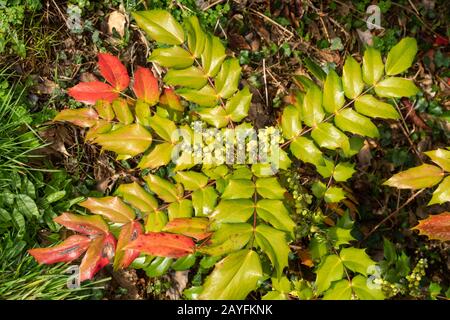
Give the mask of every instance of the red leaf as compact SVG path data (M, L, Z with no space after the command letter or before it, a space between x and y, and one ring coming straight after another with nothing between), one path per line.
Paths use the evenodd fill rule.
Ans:
M105 233L109 232L108 226L101 216L95 215L84 216L67 212L64 212L63 214L53 219L56 222L64 226L68 229L84 234L89 235L93 235Z
M105 100L111 102L119 96L118 92L114 88L108 84L97 81L92 82L82 82L73 87L68 90L68 94L73 98L78 101L83 102L89 104L95 104L99 100Z
M104 53L97 54L99 59L98 64L100 71L102 75L116 90L121 91L128 87L130 80L127 71L125 67L118 58L110 54Z
M92 240L92 242L87 251L81 263L80 268L80 281L88 280L93 278L95 274L110 262L114 255L115 250L116 242L115 238L110 233L105 235L100 236Z
M195 244L191 238L184 236L161 232L151 232L146 234L141 234L137 239L126 246L125 249L135 249L150 255L174 258L179 258L185 256L194 252Z
M193 217L195 218L176 218L168 222L165 226L163 230L169 232L182 234L193 238L197 240L202 240L206 238L211 235L211 232L206 232L210 221L206 218Z
M449 43L449 39L445 37L439 35L435 38L434 45L439 46L447 46Z
M419 231L419 234L428 236L431 239L439 240L444 241L450 241L450 212L445 212L436 215L432 215L425 219L420 221L418 225L413 228Z
M131 222L126 224L122 228L118 240L115 258L114 263L114 269L117 270L121 268L126 268L139 256L140 252L138 250L128 249L129 250L122 249L132 241L137 239L142 233L142 227L140 223L136 221Z
M61 243L55 246L48 248L41 248L31 249L27 252L34 257L39 264L51 264L59 262L68 262L72 261L76 259L88 249L91 240L88 237L79 235L72 235L65 240Z
M134 77L133 90L137 98L141 99L152 106L158 102L160 93L157 80L149 69L138 66L135 72Z
M176 95L174 90L170 88L165 88L164 91L163 95L161 95L160 100L161 105L165 105L174 110L183 111L184 109L183 105L182 105L178 96Z

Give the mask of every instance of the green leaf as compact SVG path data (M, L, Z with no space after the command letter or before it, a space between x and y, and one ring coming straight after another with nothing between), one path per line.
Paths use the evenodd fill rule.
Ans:
M342 86L341 79L334 70L330 70L328 74L324 84L323 95L323 106L328 113L334 113L344 106L345 102L344 92Z
M380 80L383 75L384 71L384 67L381 56L380 51L375 49L372 47L368 47L364 52L362 68L362 74L364 82L369 85L374 85Z
M287 293L283 293L275 290L267 292L263 297L262 295L261 300L288 300L288 298Z
M432 198L428 204L428 205L437 204L441 204L445 202L450 202L450 176L447 176L439 185L437 189L433 192L433 194Z
M192 102L204 107L212 107L216 105L218 101L218 97L216 91L209 85L204 85L200 90L185 88L177 89L176 92L182 97L188 101Z
M346 181L350 178L356 170L354 168L354 164L349 162L340 162L342 163L338 163L334 169L333 178L337 181L339 182Z
M204 174L192 171L178 171L174 177L175 180L179 183L183 184L184 188L189 191L194 191L198 189L203 188L207 185L208 181L208 176L207 178Z
M194 62L194 57L187 51L179 46L173 46L168 48L162 48L154 49L151 54L148 58L148 61L155 62L164 67L168 68L183 69L191 66Z
M160 137L167 142L173 142L172 136L177 129L177 128L174 122L166 118L164 118L156 114L154 116L149 119L149 122L150 126L158 135Z
M136 182L126 184L121 184L114 193L119 196L134 207L138 209L143 212L150 212L155 210L158 208L158 204L157 200Z
M214 210L218 196L216 192L213 187L210 186L203 189L199 189L193 192L191 196L195 214L197 216L208 216Z
M327 189L324 195L324 199L326 203L337 203L344 199L345 199L345 194L343 189L338 187L331 187Z
M333 150L340 148L345 152L349 151L350 146L348 137L341 131L331 124L326 122L324 122L317 125L311 132L311 136L317 144L321 147Z
M301 110L293 105L288 105L283 109L283 113L281 118L281 122L282 132L284 138L289 139L293 138L299 135L302 129L301 120Z
M333 281L341 280L343 276L344 272L344 268L342 262L338 256L333 254L334 255L329 255L324 258L322 262L319 266L316 272L317 276L316 283L317 291L319 294L323 292L328 289Z
M145 231L148 232L160 232L168 222L168 218L166 214L164 212L160 211L156 211L147 214L145 224Z
M180 271L189 270L195 264L196 260L196 255L194 254L190 254L186 256L178 259L171 265L171 268L176 271Z
M259 217L276 228L282 230L292 233L296 225L294 221L290 218L289 213L282 201L278 200L273 200L263 199L259 200L256 206L256 211Z
M144 126L149 126L149 119L151 115L151 112L150 105L143 100L139 99L136 101L135 108L136 122Z
M32 219L33 217L37 218L41 217L37 206L33 199L27 195L23 194L18 194L16 195L15 196L15 202L17 210L23 215L29 219Z
M444 170L448 172L450 172L450 151L448 151L444 149L438 149L430 151L424 153L430 157L432 161L438 165Z
M374 138L379 137L379 133L377 128L370 119L358 113L351 109L345 109L336 115L334 121L337 127L342 130L346 131L363 136Z
M215 78L215 86L219 96L225 99L227 99L233 95L237 91L240 77L241 73L241 68L239 64L239 60L235 58L229 58L224 61L221 67L220 71Z
M205 40L205 44L204 49L201 55L202 66L204 71L208 77L214 77L218 72L226 56L225 52L225 48L218 37L214 36L208 35Z
M258 280L263 276L260 260L257 253L251 250L242 250L229 255L217 263L212 273L208 277L205 282L203 291L199 298L203 300L228 300L232 299L237 300L245 299L249 293L257 288Z
M402 172L398 173L382 184L401 189L419 189L431 187L437 184L443 179L444 173L441 168L436 166L427 164L423 164L423 165L406 170Z
M144 179L151 191L155 192L158 197L168 203L174 202L179 199L180 195L177 189L173 184L168 181L155 175L149 174L143 178Z
M416 39L409 37L405 37L389 51L386 61L385 69L387 75L395 75L403 72L407 70L411 66L413 62L418 49Z
M354 272L357 272L367 276L369 267L375 265L375 262L365 253L365 249L349 248L343 248L340 252L340 257L345 267L349 269Z
M334 170L335 166L334 161L330 160L331 159L324 158L324 161L325 165L323 166L316 166L316 169L317 171L322 177L327 178L333 175Z
M346 229L338 227L332 227L327 230L328 237L334 242L334 246L337 247L343 244L349 244L350 240L351 241L356 239L351 235L351 229Z
M230 179L222 195L222 199L247 199L252 198L255 191L255 186L253 182L249 180L239 179Z
M377 95L381 97L394 98L408 97L413 96L420 92L420 91L416 86L413 81L408 79L396 77L388 77L378 83L375 87L375 91Z
M324 81L326 77L326 73L322 70L320 66L314 62L314 61L307 57L306 56L303 60L303 61L309 72L313 75L320 81Z
M169 269L173 262L173 258L161 257L156 257L150 264L150 265L144 268L145 273L146 272L147 276L151 278L154 277L159 277L167 273Z
M325 165L322 152L317 147L312 140L305 137L298 137L290 143L290 149L294 156L299 159L306 163L310 163L317 166L320 165Z
M345 63L343 68L342 81L344 92L346 97L350 99L354 99L361 94L364 88L364 83L362 79L361 68L358 62L352 57L348 56Z
M355 101L354 105L356 110L360 113L367 116L374 118L393 119L398 119L401 117L397 111L391 104L387 103L377 100L374 96L370 95L365 95L358 97Z
M284 199L284 194L286 191L286 189L282 187L279 183L277 178L273 177L269 178L258 178L256 181L256 190L259 195L264 198L269 199Z
M203 73L201 69L196 67L192 66L185 69L178 70L174 69L169 69L164 78L164 83L168 85L175 86L180 86L194 89L198 89L202 88L206 84L208 80L207 76Z
M214 256L219 256L233 252L242 249L250 240L253 234L253 225L246 223L235 223L231 224L222 224L218 230L214 232L212 237L210 240L210 245L198 249L199 252L207 254Z
M103 149L115 152L121 155L125 155L134 156L142 153L149 148L152 142L152 136L144 127L138 124L130 124L109 132L107 133L100 134L95 138L94 142L102 146Z
M198 113L202 120L211 125L217 128L222 128L226 126L230 122L230 118L225 110L222 106L216 106L218 107L210 108L199 108L196 112Z
M247 116L251 101L252 95L250 92L248 87L244 87L243 89L239 91L234 95L227 101L225 106L225 110L230 119L235 122L239 122Z
M173 149L173 144L165 142L157 145L147 154L143 155L138 165L139 169L146 169L144 168L153 169L166 165L170 162Z
M353 290L358 298L362 300L382 300L385 298L383 293L382 293L381 289L373 288L369 288L367 284L367 278L361 275L358 275L352 279L352 281L351 285Z
M101 118L108 121L112 121L114 119L115 115L113 110L111 106L111 103L105 100L98 100L95 105L95 107L94 107L100 117Z
M271 262L275 269L278 278L282 276L283 269L288 266L288 256L290 249L287 243L286 238L286 234L283 232L263 224L261 224L256 227L255 232L255 236L256 242L263 252L267 254Z
M341 280L333 283L330 289L328 289L325 293L323 297L323 300L350 300L352 296L352 289L351 285L348 280L344 279Z
M239 199L235 200L221 200L218 205L210 216L211 219L219 223L235 223L246 222L250 217L253 213L254 209L254 205L253 201L246 199Z
M168 11L162 10L151 10L147 11L132 12L132 15L139 27L145 31L149 37L158 42L167 44L178 45L182 44L184 41L184 33L182 27Z
M303 120L306 125L310 127L314 127L321 122L325 118L325 114L322 108L322 93L320 89L315 85L308 89L304 98L302 106L302 114Z
M187 218L192 217L193 212L193 208L192 201L187 199L183 199L178 202L172 202L168 207L168 214L169 220L172 220L178 218Z
M187 40L189 49L193 55L197 58L199 58L204 49L206 38L206 34L202 29L199 22L198 18L194 15L192 15L185 20L185 26L187 33Z

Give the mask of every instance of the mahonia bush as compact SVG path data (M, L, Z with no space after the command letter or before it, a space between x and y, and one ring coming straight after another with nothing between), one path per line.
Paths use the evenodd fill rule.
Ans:
M81 83L68 90L70 96L91 106L73 110L62 110L54 121L67 121L87 129L85 139L115 153L120 160L136 158L143 180L120 185L113 196L90 198L79 204L93 214L87 215L64 213L56 218L56 222L77 233L54 247L30 249L30 253L41 263L70 262L85 254L80 266L81 280L91 279L95 273L112 261L116 270L131 266L144 269L150 277L160 275L168 270L187 270L192 268L201 256L200 269L214 268L204 281L199 273L194 278L195 286L186 290L190 296L202 299L243 299L270 278L271 288L262 299L312 298L337 299L384 299L383 290L373 281L376 264L365 251L351 246L353 222L347 211L335 209L341 216L337 222L319 212L309 211L308 206L313 200L290 167L294 158L313 165L327 182L316 180L311 189L318 203L323 200L330 205L347 201L346 208L354 208L354 203L344 198L352 196L340 186L356 172L350 158L360 150L364 138L376 138L380 135L371 118L397 119L401 116L392 105L381 99L413 96L419 91L411 80L395 76L411 67L417 48L414 38L405 38L390 51L384 64L379 52L371 47L366 50L361 66L353 57L347 57L341 77L331 69L327 75L309 61L315 80L305 76L296 77L303 90L290 97L292 103L282 110L277 125L260 131L257 135L258 141L270 155L265 161L253 162L250 156L239 164L231 164L213 150L216 143L229 132L253 129L252 125L246 121L252 96L248 87L239 88L241 69L238 59L228 56L220 38L204 32L195 16L186 18L182 26L167 12L160 9L133 13L134 19L147 36L158 43L148 59L162 70L164 87L161 91L158 81L150 69L139 67L135 70L131 86L134 98L127 91L131 80L124 65L114 56L104 53L98 55L98 68L107 83L99 81ZM315 268L317 278L314 283L292 277L288 279L286 272L290 255L308 255L304 263ZM309 250L291 249L290 243L298 237L310 237ZM197 119L207 124L205 141L196 142ZM238 147L255 151L247 138L234 137L231 141ZM208 160L203 162L195 157L196 150L202 151ZM282 132L281 138L274 135L277 130ZM269 136L276 137L267 143ZM181 155L174 159L173 153Z

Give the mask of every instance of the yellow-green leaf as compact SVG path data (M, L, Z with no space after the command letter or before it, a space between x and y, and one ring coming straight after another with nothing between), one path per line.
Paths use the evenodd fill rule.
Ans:
M133 123L134 119L133 115L130 109L126 100L122 98L117 98L119 99L115 99L112 103L112 107L118 121L126 125Z
M164 78L164 82L168 85L177 86L181 86L194 89L199 89L203 87L208 81L207 75L204 74L201 69L196 67L192 66L185 69L178 70L174 69L169 69Z
M350 300L352 296L352 290L351 285L348 280L344 279L342 279L342 280L334 282L328 290L324 293L323 300Z
M380 51L372 47L368 47L364 52L362 68L362 74L364 82L369 85L374 85L380 80L383 75L384 71L384 66L382 60Z
M147 214L145 222L145 231L148 232L161 232L164 227L167 224L168 220L167 216L164 212L157 210L158 211L151 212Z
M214 232L209 245L201 248L197 251L213 256L218 256L226 254L242 249L250 240L253 234L253 225L246 223L234 223L232 224L222 224L218 230Z
M169 221L178 218L187 218L192 217L193 213L193 210L192 201L187 199L183 199L178 202L172 202L168 207L168 213Z
M317 276L316 282L317 292L321 293L328 289L333 281L342 279L344 271L343 263L338 256L333 254L326 256L319 266L316 272Z
M354 272L357 272L366 276L367 276L368 272L370 268L375 266L375 262L366 254L365 249L359 249L349 247L351 248L345 248L341 249L340 254L339 254L344 266Z
M407 70L411 66L413 62L418 49L416 39L409 37L405 37L389 51L386 61L385 69L387 75L395 75L403 72Z
M143 212L150 212L158 209L158 205L157 200L136 182L126 184L121 184L114 193L122 198L129 204Z
M212 125L217 128L222 128L226 126L229 122L230 121L230 117L222 106L216 106L218 107L210 108L200 108L197 111L202 120L211 125Z
M330 70L328 74L324 83L323 96L323 106L328 113L334 113L338 110L344 106L345 102L344 92L342 86L341 79L334 70Z
M219 38L215 36L207 35L205 42L205 46L203 51L201 55L202 66L204 71L208 77L214 77L218 72L226 56L225 52L225 48Z
M95 138L94 142L102 146L106 150L112 151L118 154L123 155L135 156L143 152L149 148L152 142L152 136L144 127L138 124L130 124L104 134L100 134Z
M158 135L160 137L167 142L172 142L175 131L176 133L177 128L174 122L166 118L164 118L156 114L154 116L149 119L149 124L150 126Z
M408 97L416 95L420 90L416 86L413 81L408 79L396 77L388 77L378 83L375 87L375 91L378 96L382 97L393 98Z
M204 107L212 107L216 105L218 101L218 96L216 91L210 85L206 85L198 90L191 89L187 88L183 88L176 90L179 95L188 101L192 102Z
M151 115L150 105L148 104L144 101L140 99L139 98L136 102L135 106L136 122L144 126L149 126L149 119Z
M208 177L201 173L192 171L178 171L174 177L175 180L179 183L183 184L184 188L189 191L194 191L198 189L203 188L207 185L208 181Z
M348 56L345 63L343 68L342 81L344 92L346 97L350 99L354 99L363 91L364 87L364 83L362 79L361 67L357 61L352 57Z
M86 200L78 204L86 208L95 214L98 214L103 216L112 222L117 223L127 223L134 220L135 216L133 209L126 204L118 197L107 196L109 197L98 198L94 198L90 197Z
M425 153L426 155L430 157L432 161L438 165L444 170L448 172L450 172L450 151L444 150L446 149L439 149L441 148L434 150L426 152Z
M224 61L221 67L220 71L215 78L215 86L219 96L225 99L227 99L233 95L237 91L240 77L241 73L241 68L239 64L239 60L235 58L229 58Z
M302 108L302 113L303 121L306 125L310 127L314 127L324 119L325 115L322 106L322 93L320 89L315 85L309 88L304 98Z
M290 217L288 211L281 200L275 200L263 199L259 200L256 206L256 210L259 217L276 228L282 230L286 231L292 234L293 230L296 225L294 221Z
M210 186L194 191L191 196L192 198L192 202L194 210L196 216L209 216L213 211L216 205L217 200L218 196L214 188Z
M153 191L158 197L166 202L175 202L180 198L181 194L173 184L168 181L155 175L149 174L143 178L149 187L151 191Z
M133 12L132 15L139 27L145 31L149 37L158 42L166 44L179 45L184 42L184 32L181 26L169 12L164 10L150 10L146 11Z
M222 199L243 199L252 198L255 191L255 187L254 183L250 180L240 179L230 179L222 195Z
M373 288L368 286L368 282L369 282L367 278L361 275L357 275L352 279L351 284L352 288L356 295L360 300L382 300L385 298L381 288Z
M168 48L160 48L153 50L151 54L148 58L148 61L155 62L164 67L168 68L183 69L192 66L194 61L194 57L187 51L179 46L173 46Z
M239 199L235 200L221 200L218 205L210 216L210 218L220 223L241 223L245 222L249 219L252 214L254 210L254 204L252 200L246 199Z
M396 110L391 104L377 100L374 96L366 94L361 96L356 99L354 104L356 111L362 114L373 118L394 119L399 119L400 117L399 113Z
M370 119L358 113L351 109L346 109L336 114L334 121L337 127L342 130L346 131L363 136L374 138L379 137L379 133L377 128Z
M333 150L340 148L345 152L349 151L350 146L348 137L341 131L331 124L326 122L317 125L311 132L311 136L317 144L321 147Z
M259 178L257 179L255 184L257 193L262 197L266 199L284 199L284 195L286 191L286 189L282 187L281 186L277 178L273 177L269 178Z
M401 189L420 189L424 188L431 187L437 184L443 179L444 173L441 168L436 166L427 164L423 164L423 165L406 170L396 174L382 184Z
M305 137L298 137L290 143L290 149L294 156L299 159L306 163L310 163L317 166L320 165L324 165L323 156L322 152L316 146L313 141Z
M185 26L187 33L187 40L189 49L196 58L200 57L201 53L203 52L205 43L206 35L202 29L199 22L198 18L194 15L192 15L185 20Z
M283 113L281 119L281 123L283 138L290 139L296 136L300 133L302 129L301 120L301 110L293 105L288 105L283 109Z
M172 144L168 143L162 143L157 145L147 154L143 155L137 166L141 169L154 169L166 165L170 162L173 148L174 148Z
M428 204L428 205L437 204L441 204L446 202L450 202L450 176L447 176L439 185L437 189L433 192L433 194L432 198Z
M95 105L95 107L94 107L100 117L101 118L108 121L112 121L114 119L115 115L111 106L111 103L105 100L98 100Z
M85 127L90 127L94 126L97 122L98 118L98 114L96 112L93 108L81 108L77 109L67 109L63 110L57 114L53 121L67 121L72 123L78 126Z
M250 92L248 87L244 87L243 89L239 91L228 100L225 106L226 113L228 114L230 119L235 122L239 122L248 115L248 111L250 106L252 95Z

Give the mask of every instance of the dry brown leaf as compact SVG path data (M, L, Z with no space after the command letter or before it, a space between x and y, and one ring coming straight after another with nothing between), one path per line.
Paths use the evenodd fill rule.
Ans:
M122 37L124 36L125 31L125 27L127 20L126 16L122 13L119 11L114 11L109 15L107 24L108 26L108 33L112 35L113 33L114 28L118 34Z

